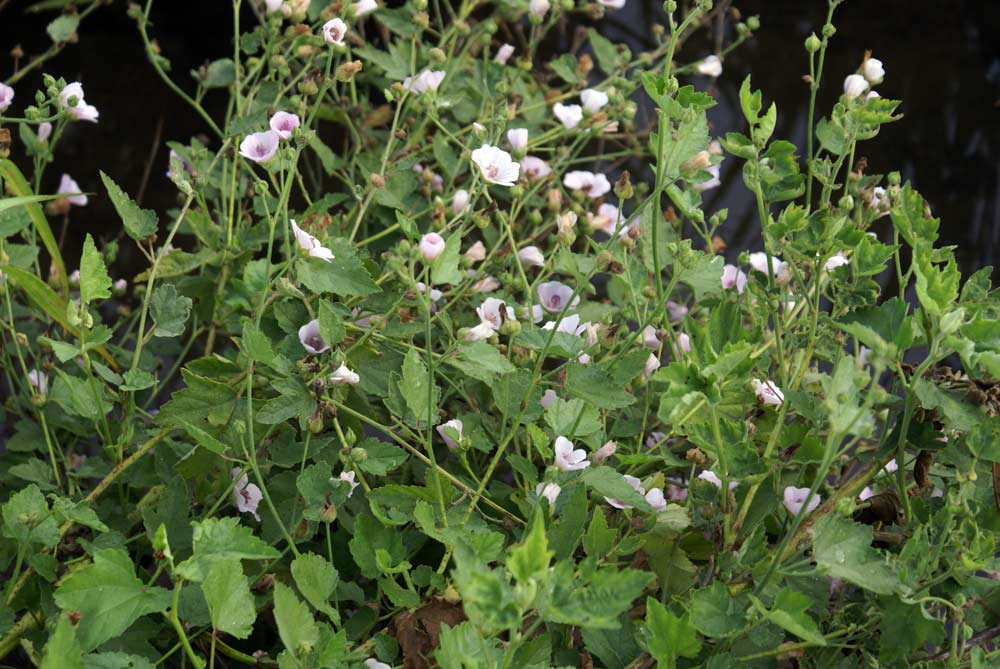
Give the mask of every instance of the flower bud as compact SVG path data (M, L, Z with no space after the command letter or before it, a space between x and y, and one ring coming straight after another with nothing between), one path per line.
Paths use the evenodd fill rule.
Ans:
M361 60L355 60L351 62L344 63L337 68L336 73L337 80L343 83L348 83L353 79L354 75L361 71L363 66Z
M385 185L385 179L382 175L375 173L369 174L369 182L376 188L383 188Z
M759 30L761 25L759 16L755 15L747 18L746 23L751 31L755 31Z
M821 40L813 33L805 40L805 46L806 50L810 53L816 53L821 47Z
M620 200L626 200L631 199L634 195L634 191L630 179L630 173L626 169L615 183L614 188L614 192Z
M335 505L327 503L324 506L320 514L321 521L327 524L333 523L337 517L337 509Z
M838 202L838 205L841 209L848 210L853 208L854 202L852 196L848 194L846 194L840 198Z
M823 36L828 39L833 37L836 33L836 29L833 24L828 23L823 26L822 33Z

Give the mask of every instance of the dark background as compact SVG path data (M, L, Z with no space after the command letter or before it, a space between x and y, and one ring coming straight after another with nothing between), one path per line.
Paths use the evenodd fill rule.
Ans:
M817 117L826 113L838 97L843 77L855 70L867 48L886 64L886 80L877 87L883 96L902 99L903 120L885 127L879 137L862 145L857 155L867 157L872 174L898 170L926 197L942 221L942 244L957 244L960 267L966 275L985 265L997 265L1000 252L1000 107L1000 41L994 37L1000 27L1000 1L981 0L847 0L835 14L836 32L827 55L824 87L817 104ZM86 191L101 192L98 168L107 171L128 193L138 193L150 160L150 173L142 204L162 212L175 203L176 189L166 180L167 140L185 141L204 130L201 120L165 87L147 63L134 22L125 15L125 2L99 9L81 25L81 44L71 45L41 69L84 84L87 100L101 111L100 124L74 123L59 147L56 164L48 170L42 190L54 191L62 171L70 172ZM811 31L820 32L828 7L823 0L737 0L743 16L760 15L761 29L730 57L720 80L694 77L696 88L711 88L721 104L708 112L715 135L744 128L737 101L738 87L747 73L779 110L776 134L804 148L808 90L801 78L809 69L802 43ZM189 71L208 61L231 54L231 4L226 0L158 0L153 7L151 33L173 65L174 79L193 92ZM722 231L732 250L760 248L754 204L739 178L739 164L732 159L723 164L722 187L706 194L708 212L727 206L731 217ZM50 44L44 28L54 14L25 14L28 0L0 0L0 81L13 71L8 51L20 44L30 57ZM628 41L634 52L649 47L648 25L666 22L658 0L628 0L627 6L596 25L612 39ZM117 235L118 222L106 199L97 197L86 208L73 210L67 237L70 248L79 244L87 231L105 239ZM676 59L682 64L696 60L711 52L712 35L697 36ZM16 85L14 112L18 114L40 84L40 74L34 72ZM223 93L212 93L206 103L215 118L222 118ZM882 220L875 231L888 230L888 219Z

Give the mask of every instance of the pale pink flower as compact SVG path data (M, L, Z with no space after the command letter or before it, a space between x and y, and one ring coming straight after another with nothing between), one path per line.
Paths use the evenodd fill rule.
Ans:
M12 103L15 93L13 88L0 82L0 112L5 111Z
M262 494L258 486L248 482L248 476L241 472L241 468L232 468L230 477L236 480L233 490L234 500L239 512L252 514L257 521L261 520L257 513L257 509L259 504L262 499Z
M539 267L544 266L545 262L544 256L540 249L536 246L531 245L523 248L518 252L518 257L523 266L535 266Z
M506 64L507 62L513 54L515 50L514 46L505 42L498 50L494 58L494 62L500 64Z
M697 191L702 192L712 189L721 185L720 175L721 169L721 164L708 165L704 170L710 174L711 178L705 181L691 184L692 188Z
M875 494L873 490L867 486L859 493L858 498L861 501L865 501L874 496Z
M339 473L338 480L348 483L350 487L350 491L348 493L348 497L352 497L354 490L361 484L356 481L356 473L353 471L346 471L346 470Z
M536 487L535 491L539 499L543 497L547 499L550 507L554 507L557 499L561 491L561 487L557 484L553 482L547 483L539 483Z
M487 276L473 284L472 288L474 292L493 292L500 288L500 282L495 276Z
M520 163L521 170L526 178L533 181L541 180L551 173L551 167L543 160L535 156L528 155L523 158Z
M850 260L844 256L843 252L839 252L831 257L824 263L823 269L828 272L833 270L841 266L849 264Z
M622 476L626 482L641 496L645 494L645 491L642 486L640 479L627 474ZM632 509L633 506L625 503L620 500L607 497L603 497L612 507L619 509Z
M616 9L620 9L624 7L626 3L626 0L597 0L600 4L606 7Z
M437 431L449 448L454 449L459 448L459 443L463 438L463 422L459 419L452 419L436 427ZM457 440L449 435L449 427L457 436Z
M463 341L470 342L482 341L490 338L495 332L493 327L489 322L481 321L479 324L472 328L467 329L464 334Z
M240 154L251 161L262 164L271 160L274 156L280 140L278 133L272 130L254 133L249 135L244 138L240 145Z
M62 107L67 109L77 105L83 104L84 100L84 93L82 83L78 82L71 82L63 88L59 95L59 100Z
M358 374L350 369L343 362L333 373L329 378L329 382L333 385L341 385L346 384L351 385L355 385L360 382L360 378Z
M683 320L689 312L688 306L672 301L668 300L665 305L669 320L672 322L677 322Z
M470 196L469 192L463 189L459 189L455 193L452 200L452 209L453 215L457 216L463 213L468 209Z
M75 180L67 174L63 174L57 190L57 194L62 195L67 195L66 200L73 205L78 206L86 206L88 203L88 196L82 193L82 190Z
M659 513L665 511L667 507L667 501L665 497L663 489L657 488L653 488L645 493L644 497L648 504L653 508L654 512Z
M684 333L680 333L677 338L676 345L672 346L675 356L679 357L681 353L689 353L691 350L690 338L688 334Z
M37 369L33 369L29 371L27 376L29 384L41 395L45 395L47 392L48 377L45 373Z
M898 471L898 466L897 462L895 458L893 458L883 467L883 471L888 474L893 474Z
M341 18L335 18L326 22L322 27L322 32L323 38L326 43L342 46L344 45L344 39L348 30L346 23Z
M265 4L266 8L269 13L277 12L281 7L283 3L283 0L265 0Z
M466 260L470 263L480 262L486 258L486 250L484 244L480 241L477 240L463 255Z
M417 281L416 286L417 290L422 294L426 294L431 302L435 303L443 297L443 293L441 290L437 289L432 286L428 286L423 282Z
M53 128L52 123L48 122L43 122L38 125L37 135L40 142L46 142L51 135Z
M481 305L477 307L476 312L482 322L489 323L494 330L499 330L505 321L510 320L516 320L514 310L510 307L506 306L504 302L497 298L491 297L485 299Z
M540 403L543 409L547 409L558 397L556 393L553 389L547 389L542 395L540 399Z
M294 130L300 126L300 118L295 114L278 110L271 118L269 123L271 130L278 134L280 139L287 140L291 138Z
M724 266L721 279L723 289L731 289L736 287L738 294L742 294L747 281L747 277L745 273L737 267L730 264Z
M588 220L591 227L608 235L612 235L617 227L619 218L619 211L617 207L611 204L606 203L602 203L599 207L596 215L591 212L587 212Z
M523 152L527 149L529 134L527 128L515 128L507 130L507 139L513 151L518 152Z
M68 110L68 112L75 120L92 122L96 123L99 117L99 112L95 106L86 103L82 103Z
M364 664L367 669L392 669L392 667L385 663L381 662L374 658L370 658L365 660ZM375 0L372 0L373 5Z
M718 78L722 73L723 69L721 59L716 55L712 54L705 58L704 60L697 64L696 68L699 73L700 74L714 78Z
M580 190L586 193L590 197L595 199L602 196L611 190L611 185L607 178L604 174L597 174L587 171L572 171L565 174L563 179L563 183L566 188L573 190Z
M332 251L321 244L317 238L297 226L295 219L290 220L294 236L299 247L307 252L310 257L315 257L329 262L335 257Z
M771 380L764 381L754 378L753 381L754 391L758 399L765 405L781 405L784 399L783 393L779 387Z
M576 104L565 105L557 102L553 106L553 113L557 118L566 128L571 129L577 127L582 120L583 116L583 111L581 106Z
M648 324L643 330L643 337L644 345L648 348L655 350L659 348L661 344L661 341L657 335L657 329Z
M573 297L574 290L567 285L557 281L551 281L540 284L537 289L541 306L547 311L551 313L560 313L569 303L569 308L574 308L578 304L580 300L579 296Z
M435 259L445 250L446 242L439 234L432 232L423 235L419 244L419 249L422 256L427 262L431 262Z
M793 486L789 486L784 489L783 498L783 503L786 509L793 515L798 515L805 505L805 514L810 513L818 507L821 501L821 497L817 494L813 495L806 507L805 504L810 492L810 488L798 488Z
M676 481L675 483L671 483L666 486L665 495L668 500L673 501L683 501L687 499L688 491L685 487L675 484L680 482Z
M420 94L429 91L436 91L442 82L446 74L446 71L434 71L425 69L414 77L406 77L402 83L403 88L417 94Z
M648 380L656 370L658 370L661 364L656 354L650 353L646 361L642 374L643 379Z
M865 93L869 86L868 82L863 76L856 74L851 74L846 77L843 83L843 88L844 96L849 99L857 98Z
M708 482L716 487L721 489L722 485L721 479L713 472L709 470L705 470L699 474L697 478ZM733 490L740 484L735 481L729 481L729 489Z
M519 177L520 165L513 161L510 154L494 146L485 144L472 152L472 160L478 165L485 180L491 183L511 187Z
M885 70L882 61L878 59L869 57L863 64L862 73L865 79L872 84L877 84L881 83L885 75Z
M787 264L777 256L771 256L771 266L776 282L782 283L790 277L790 269ZM751 268L760 273L768 275L768 258L766 252L755 252L748 255Z
M555 456L555 465L562 471L566 472L582 470L590 465L585 449L574 449L573 443L562 435L556 437L554 446Z
M309 354L319 354L329 349L329 345L324 341L320 334L319 323L318 319L314 319L300 327L298 333L301 344Z
M608 103L609 99L608 94L595 89L589 88L581 91L580 96L582 104L584 110L591 114L595 114Z
M549 0L530 0L529 5L529 11L533 17L542 19L549 10L551 5Z
M594 464L600 464L613 455L614 455L617 449L617 444L613 441L608 441L596 451L592 454L591 459Z
M378 9L378 5L376 0L359 0L350 4L352 14L356 17L359 18Z

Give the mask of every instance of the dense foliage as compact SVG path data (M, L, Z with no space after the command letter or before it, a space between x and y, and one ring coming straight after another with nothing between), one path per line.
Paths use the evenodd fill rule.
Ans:
M204 119L205 135L171 146L169 171L157 186L177 190L178 206L164 213L141 208L111 166L81 167L50 193L61 144L117 111L85 97L86 84L45 75L37 92L28 87L33 61L0 86L0 300L2 388L0 655L8 665L90 669L259 665L287 668L812 667L991 666L989 641L1000 632L997 545L1000 445L1000 301L987 267L962 282L951 248L935 247L939 224L920 195L887 166L866 165L863 143L898 118L899 101L872 91L886 77L882 62L863 53L856 73L823 73L832 22L805 43L811 136L805 148L773 137L778 111L746 79L740 92L741 127L711 130L705 114L717 101L704 89L756 28L727 3L667 1L655 49L638 55L600 35L600 19L626 0L376 4L269 0L249 6L258 21L237 26L233 54L186 76L157 47L148 1L128 7L155 73ZM716 233L727 213L703 208L702 193L718 185L721 161L736 161L757 204L763 249L729 249ZM88 234L80 257L64 257L55 226L94 198L109 198L121 218L121 237L148 261L138 276L119 276L119 240ZM48 28L56 49L86 34L85 17L102 2L66 4ZM710 24L727 36L715 55L685 53L687 40ZM543 63L536 52L574 22L581 26L570 48ZM815 110L816 91L828 78L844 92L832 110ZM225 119L211 116L202 104L209 96L227 99ZM237 17L250 0L232 0Z

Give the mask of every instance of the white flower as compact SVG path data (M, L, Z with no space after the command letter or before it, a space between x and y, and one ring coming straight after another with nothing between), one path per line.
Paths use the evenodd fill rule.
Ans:
M458 189L454 195L452 201L452 209L453 215L459 215L463 213L468 209L470 196L469 192L463 189Z
M697 64L696 68L699 73L714 78L718 78L722 73L723 69L721 60L717 55L713 54L707 57L702 61Z
M643 379L648 380L652 375L661 365L661 364L656 354L650 353L646 361L642 374Z
M83 104L84 100L84 92L81 82L71 82L63 88L59 95L59 100L62 107L67 109L77 105ZM71 105L72 98L76 98L76 105Z
M339 385L344 384L355 385L359 383L360 379L359 375L342 363L333 373L329 378L329 382L334 385Z
M647 491L644 497L648 504L653 508L654 512L659 513L666 510L667 504L663 489L658 488L654 488L648 491Z
M856 98L865 93L868 88L868 83L863 76L856 74L850 74L845 79L843 85L844 96L850 99Z
M545 497L548 501L550 507L554 507L557 499L561 491L561 487L557 484L552 482L547 483L539 483L536 487L535 491L537 496L540 498Z
M640 479L627 474L623 476L624 480L640 495L644 495L645 491L642 486ZM618 509L631 509L634 507L617 499L606 497L604 499L612 506Z
M11 104L14 98L15 93L13 88L0 82L0 112L6 110Z
M543 408L544 409L548 408L558 397L555 391L551 389L547 389L542 395L540 399L540 403Z
M551 173L551 169L545 161L535 156L528 155L521 160L520 165L525 177L530 180L535 181L542 179Z
M403 88L417 94L423 93L427 91L436 91L444 79L446 71L434 71L425 69L414 77L406 77L402 83Z
M463 422L459 419L452 419L436 427L437 431L449 448L453 449L458 448L459 444L463 437ZM450 428L457 433L458 442L450 436L445 428Z
M783 261L777 256L771 256L771 267L776 283L781 284L786 282L791 277L791 271L787 263ZM767 254L764 252L757 252L749 254L749 262L752 269L765 275L768 275L768 265Z
M587 171L572 171L565 174L563 180L563 185L572 190L582 190L590 197L595 199L602 196L611 190L611 185L605 174L597 174Z
M620 9L625 6L626 0L597 0L603 6L615 9Z
M783 393L779 387L772 381L764 381L754 378L752 381L757 398L765 405L778 405L782 404L784 398Z
M681 353L688 353L691 351L690 336L686 333L680 333L677 338L676 344L672 345L672 347L675 356L680 357Z
M246 136L240 145L240 154L252 161L263 164L271 160L275 154L279 143L280 137L277 132L271 130L254 133Z
M885 74L883 63L881 60L874 58L869 58L864 62L863 69L863 76L868 82L874 85L881 83L884 78Z
M522 152L526 150L528 143L529 134L527 128L514 128L507 131L507 137L512 149L516 152Z
M431 286L429 287L423 282L418 281L415 285L419 292L427 295L432 303L435 303L443 297L442 291Z
M520 165L513 161L510 154L497 147L485 144L472 152L472 159L480 168L483 178L488 182L504 186L513 186L519 176Z
M322 32L323 38L326 43L342 46L344 45L344 41L348 28L345 22L339 18L335 18L326 22L322 27Z
M831 257L825 262L823 269L829 272L841 266L849 264L849 259L844 256L843 252L839 252Z
M733 265L728 264L724 266L721 279L723 289L731 289L736 287L738 294L742 294L747 281L747 277L745 273Z
M609 97L606 93L592 88L587 88L580 92L580 97L582 104L584 110L591 114L595 114L608 103Z
M870 90L865 96L865 101L881 97L879 93L874 90Z
M117 295L123 295L127 289L128 285L127 280L123 279L117 279L113 284L112 288L113 292Z
M79 194L64 198L73 205L78 206L86 206L88 203L88 195L82 194L82 190L75 180L67 174L63 174L57 190L57 194Z
M445 250L446 244L445 240L437 233L431 232L423 235L419 243L419 249L422 256L427 262L432 262Z
M793 486L789 486L784 489L783 499L783 503L786 509L793 515L798 515L805 504L806 500L809 496L810 488L798 488ZM821 497L817 494L814 494L805 508L805 513L810 513L818 507L821 501Z
M306 251L310 257L315 257L330 262L335 256L331 250L323 246L319 240L314 236L298 227L294 219L290 220L293 229L293 233L300 248Z
M319 354L329 349L329 345L324 341L320 334L318 319L315 319L300 327L298 333L301 345L311 354Z
M544 256L540 249L536 246L531 245L523 248L518 252L518 257L523 266L535 266L539 267L544 266L545 262Z
M859 493L858 498L861 501L865 501L875 495L874 491L869 487L867 486Z
M83 103L69 109L68 112L75 120L92 122L96 123L99 117L99 113L95 106Z
M485 259L486 255L486 251L485 247L481 241L476 241L464 254L464 258L471 263L479 262Z
M555 442L554 448L555 454L555 465L562 471L567 472L581 470L591 465L587 458L586 451L582 449L574 449L573 443L563 436L557 436Z
M529 5L529 11L533 17L543 18L549 10L551 5L549 0L530 0Z
M379 661L374 658L370 658L365 660L364 664L367 669L393 669L389 664L383 663Z
M898 471L898 466L897 462L895 458L894 458L883 467L883 471L888 474L892 474Z
M707 470L700 473L697 478L708 482L716 487L721 489L722 485L721 479L713 472L709 470ZM729 489L732 490L736 488L739 484L735 481L729 481Z
M233 489L234 500L238 510L243 513L251 513L257 521L261 521L257 511L258 506L262 498L262 494L258 486L248 482L248 476L241 473L241 468L233 468L231 471L231 478L237 479Z
M348 494L348 497L352 496L354 489L358 487L360 483L356 481L356 473L353 471L343 471L339 474L338 479L347 483L350 485L350 490Z
M691 184L691 187L698 192L703 192L712 189L721 185L720 174L721 164L716 164L705 167L704 170L710 174L711 178L703 182Z
M510 320L516 320L514 310L510 307L506 306L504 302L497 298L491 297L485 299L481 305L475 311L482 321L490 324L494 330L499 330L505 321Z
M672 322L677 322L683 320L688 313L689 309L686 305L680 304L671 300L668 300L665 305L669 320Z
M615 454L617 447L616 441L608 441L592 454L591 459L594 464L599 464L603 462L608 458Z
M644 345L648 348L655 350L659 348L661 344L661 341L657 335L657 330L649 324L643 330L643 337Z
M39 395L43 395L47 393L47 388L48 378L45 373L37 369L33 369L28 372L28 380L30 385L35 388Z
M274 12L278 11L281 7L283 0L265 0L265 5L268 12Z
M494 329L491 323L482 320L478 325L465 331L463 338L464 341L469 342L483 341L490 338L494 333Z
M378 7L376 0L359 0L350 5L353 15L358 18L363 16L376 10Z
M295 114L278 110L271 118L269 122L270 129L278 135L280 139L287 140L291 138L294 130L300 126L300 118Z
M551 281L540 284L537 289L540 302L542 307L547 311L551 313L561 313L573 296L573 289L567 285L557 281ZM576 296L568 308L573 308L578 304L580 300L579 296Z
M599 207L596 215L588 211L588 219L592 228L599 230L610 236L613 234L618 224L619 215L619 211L616 206L606 203L602 203Z
M37 134L39 141L46 142L51 135L53 128L52 124L49 122L41 122L38 127Z
M492 292L498 289L501 284L497 278L489 275L473 284L472 288L474 292Z
M576 104L566 105L556 102L553 106L553 112L559 121L567 128L571 129L576 127L582 120L583 116L582 107Z
M494 58L494 62L500 64L505 64L513 54L515 50L514 46L505 42L498 50Z

